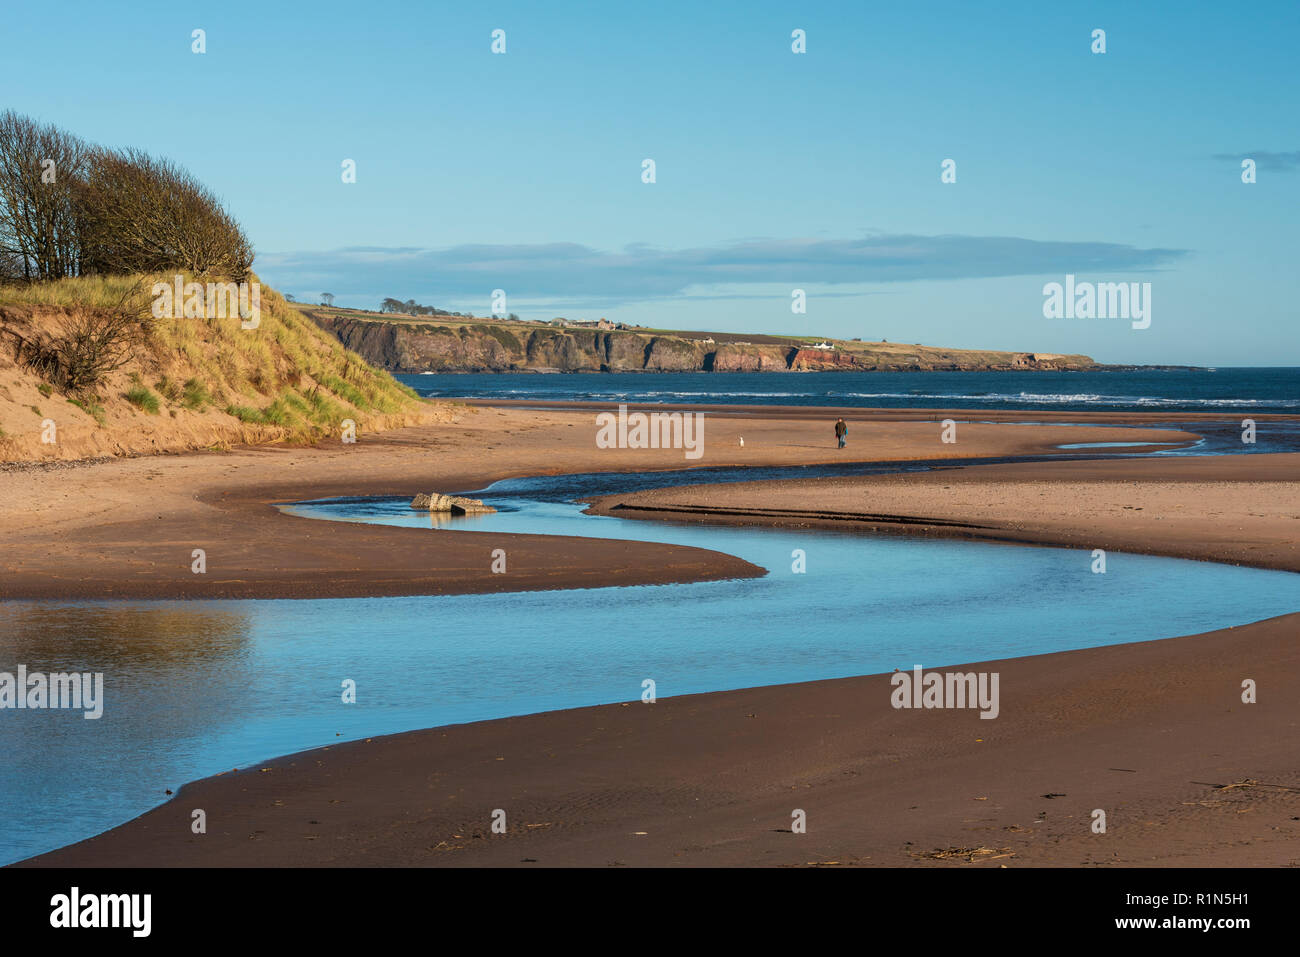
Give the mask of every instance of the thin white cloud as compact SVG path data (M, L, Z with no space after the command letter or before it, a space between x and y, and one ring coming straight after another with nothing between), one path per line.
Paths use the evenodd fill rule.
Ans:
M721 286L776 284L787 287L908 282L1089 272L1106 274L1155 270L1181 259L1188 251L1097 242L1044 241L1011 237L891 235L873 235L858 239L758 239L711 247L668 249L633 243L619 252L605 252L575 243L464 245L442 249L354 247L331 251L270 253L259 256L257 269L268 282L287 291L318 289L346 298L419 297L432 303L485 299L498 287L516 301L560 300L607 306L684 297L688 291Z

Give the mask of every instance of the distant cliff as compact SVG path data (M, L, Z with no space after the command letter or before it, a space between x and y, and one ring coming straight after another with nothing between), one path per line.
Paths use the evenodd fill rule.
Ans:
M718 333L662 332L636 328L621 330L475 319L421 321L413 318L391 318L331 309L303 308L315 322L369 362L393 373L435 372L742 372L994 370L1073 370L1098 368L1088 356L949 349L912 345L835 340L803 340L793 337Z

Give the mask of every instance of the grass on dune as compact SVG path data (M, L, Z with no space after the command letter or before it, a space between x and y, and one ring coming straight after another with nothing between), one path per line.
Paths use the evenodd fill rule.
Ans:
M31 283L0 284L0 306L45 306L69 308L112 308L142 289L147 294L152 281L147 277L128 275L95 275Z
M101 428L106 425L106 411L96 397L92 396L69 398L67 401L93 417Z
M152 415L158 415L160 411L160 402L159 397L146 387L142 385L135 385L125 393L125 397L135 406L145 412Z
M173 283L174 275L135 276L91 276L24 285L0 285L0 306L43 307L64 310L112 310L128 302L148 329L133 358L135 373L125 398L147 414L158 414L168 408L200 412L217 408L245 423L281 427L289 439L312 439L338 431L346 418L363 425L370 417L416 412L423 405L417 394L384 371L373 368L265 285L261 286L259 325L243 329L239 317L151 317L154 283ZM94 396L80 396L73 402L103 422L103 410ZM146 385L142 375L155 385L156 392Z

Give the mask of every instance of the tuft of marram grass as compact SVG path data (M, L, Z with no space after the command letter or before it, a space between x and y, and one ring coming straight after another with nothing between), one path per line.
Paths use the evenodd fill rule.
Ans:
M160 410L160 401L158 396L146 387L142 385L134 385L125 394L125 398L138 408L150 415L158 415Z
M106 425L106 411L95 396L71 397L67 401L93 417L101 429Z
M192 377L184 383L181 399L182 404L188 409L198 411L213 401L213 397L209 392L205 384L198 379Z

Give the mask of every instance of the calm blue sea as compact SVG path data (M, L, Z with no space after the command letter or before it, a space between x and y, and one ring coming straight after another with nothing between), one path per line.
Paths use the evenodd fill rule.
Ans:
M1231 414L1300 412L1300 367L1071 372L642 373L539 374L535 373L398 375L399 379L428 397L579 401L623 401L639 403L760 404L878 408L945 408L1003 410L1220 412Z

